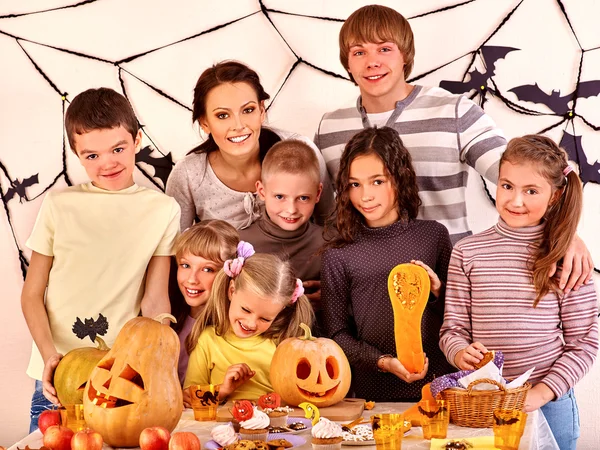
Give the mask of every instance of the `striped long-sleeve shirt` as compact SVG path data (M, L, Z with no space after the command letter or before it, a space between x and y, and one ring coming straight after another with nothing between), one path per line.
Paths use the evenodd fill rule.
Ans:
M467 219L465 198L469 165L495 185L498 177L499 159L506 146L506 139L489 116L478 106L466 97L452 94L440 88L415 86L407 98L398 102L386 125L396 129L412 157L422 204L419 214L420 219L435 220L446 226L453 243L471 234ZM323 115L314 140L322 152L331 178L335 181L339 167L339 161L346 143L358 132L372 125L359 97L356 107L339 110Z
M510 227L501 219L494 227L460 241L453 250L448 273L444 322L440 332L440 347L452 365L457 353L473 342L479 341L489 350L501 350L505 356L503 375L511 379L536 366L529 381L545 383L558 398L575 385L593 365L598 349L597 300L594 287L591 282L561 298L553 293L546 294L534 309L533 305L536 295L528 262L533 248L542 236L544 224L516 229Z

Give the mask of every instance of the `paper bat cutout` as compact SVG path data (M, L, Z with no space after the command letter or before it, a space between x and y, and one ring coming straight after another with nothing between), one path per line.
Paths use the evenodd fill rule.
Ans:
M588 164L586 156L582 146L582 136L574 136L564 130L559 146L561 147L567 152L569 159L577 163L579 167L579 176L584 184L588 182L600 183L600 162L596 161L593 165Z
M519 417L514 417L509 419L505 419L494 414L494 418L496 425L510 425L518 422L519 421Z
M100 313L97 320L95 322L92 317L88 319L86 318L83 323L79 317L78 317L72 328L72 330L79 339L83 339L88 336L94 343L97 335L105 335L108 329L109 325L107 319Z
M536 84L530 85L517 86L507 91L513 92L519 100L535 103L540 103L549 107L555 114L563 116L567 114L571 109L568 104L574 99L575 91L562 97L559 90L552 90L551 95L545 92ZM580 82L577 92L577 98L585 98L597 96L600 92L600 80Z
M446 407L443 406L439 408L435 411L426 411L420 406L418 406L418 412L422 414L431 419L438 415L440 413L446 411Z
M38 174L36 174L31 176L20 181L17 179L13 180L12 179L10 183L11 187L6 191L5 198L6 202L10 201L16 193L19 197L19 203L23 203L23 200L28 201L25 189L31 186L39 183Z
M154 150L149 145L141 149L136 155L136 162L144 162L154 167L155 171L154 176L158 178L162 181L165 187L168 178L173 167L173 163L171 154L154 158L151 155Z
M495 74L495 65L498 60L505 58L508 53L519 49L510 47L496 46L483 46L480 50L486 71L482 73L475 69L468 73L471 78L467 81L448 81L444 80L440 82L440 87L456 94L460 94L468 92L474 89L480 91L482 86L487 87L488 80Z

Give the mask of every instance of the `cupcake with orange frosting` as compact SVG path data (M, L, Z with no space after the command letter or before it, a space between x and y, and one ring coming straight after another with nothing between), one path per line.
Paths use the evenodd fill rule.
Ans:
M321 417L318 423L313 426L311 431L312 437L312 444L313 450L341 450L342 440L343 440L342 433L343 432L341 426L333 422L326 418Z
M233 416L240 424L240 428L239 432L242 440L267 440L268 430L270 420L266 413L263 412L254 407L250 401L247 400L235 401L232 411Z
M268 415L270 420L270 427L282 427L286 426L289 413L293 411L293 408L286 406L281 406L281 397L276 393L268 393L258 398L258 404L262 411Z

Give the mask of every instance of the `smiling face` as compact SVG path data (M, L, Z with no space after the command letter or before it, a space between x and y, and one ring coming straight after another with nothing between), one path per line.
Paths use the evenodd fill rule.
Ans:
M373 153L356 157L350 164L349 175L349 197L352 204L357 211L364 216L366 224L371 228L384 227L397 221L399 216L394 185L380 158Z
M230 302L229 313L229 318L232 331L238 338L248 338L253 336L257 336L267 331L277 316L283 309L284 306L280 303L260 296L248 289L236 289L232 280L228 290L228 297Z
M262 182L257 181L257 191L260 198L264 201L267 214L271 221L284 230L293 231L298 229L308 221L313 213L315 205L319 200L322 189L322 184L313 180L309 175L279 172L271 174Z
M204 132L211 134L220 151L226 155L234 157L246 156L256 152L258 156L260 131L265 117L264 103L259 101L257 95L252 86L244 82L224 83L212 89L207 96L205 104L206 115L198 120Z
M133 172L135 165L135 155L141 144L142 136L140 129L135 138L122 126L108 129L97 129L74 136L75 150L78 157L93 185L104 190L117 191L133 186Z
M352 76L359 87L363 105L369 114L394 110L396 102L405 98L410 91L410 86L405 82L404 71L405 61L402 53L394 42L381 42L379 43L355 43L350 45L348 57L348 71Z
M199 256L194 255L189 252L186 252L177 259L178 266L177 275L177 282L180 290L186 302L191 308L190 315L196 319L208 300L214 279L219 269L219 265L212 261Z
M502 219L511 227L518 228L538 225L545 214L551 201L558 191L554 192L550 184L536 169L532 163L526 162L515 164L504 160L500 168L496 200L496 207Z

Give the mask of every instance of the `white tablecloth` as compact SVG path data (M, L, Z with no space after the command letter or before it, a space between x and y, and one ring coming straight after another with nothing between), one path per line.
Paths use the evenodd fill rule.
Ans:
M520 450L560 450L543 415L536 411L529 414L524 434L521 440ZM183 413L182 417L174 432L181 431L191 431L199 437L204 449L204 444L210 440L210 430L215 426L215 422L198 422L193 419L193 413L191 409L187 409ZM422 438L421 428L415 427L404 436L402 443L402 450L421 449L425 450L430 449L430 442ZM450 424L447 437L455 439L478 436L493 436L492 428L467 428ZM363 415L367 420L371 414L379 413L402 412L412 405L408 403L388 403L378 402L372 411L364 411ZM40 431L36 430L8 449L11 450L24 449L27 444L31 448L40 448L42 444L42 435ZM306 431L297 435L306 439L306 443L293 450L308 450L312 448L310 442L311 438L310 432ZM373 450L376 446L360 446L355 450ZM355 448L343 445L343 449L350 450ZM103 450L109 450L113 448L105 445Z

